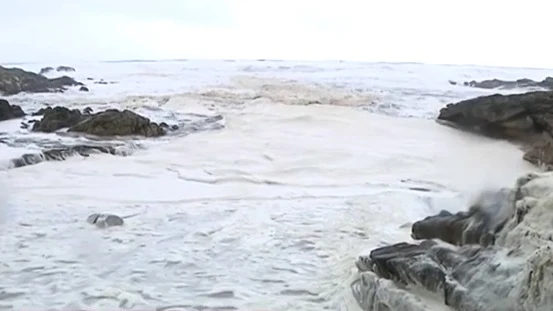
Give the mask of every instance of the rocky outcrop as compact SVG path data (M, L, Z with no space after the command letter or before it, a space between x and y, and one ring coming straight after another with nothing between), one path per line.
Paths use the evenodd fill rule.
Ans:
M21 68L8 68L0 66L0 93L7 95L12 95L24 92L36 93L45 92L64 92L68 86L82 86L83 84L71 78L66 76L50 79L42 75L20 69Z
M541 81L536 81L529 79L524 78L513 81L508 81L496 79L487 80L479 81L474 81L463 82L463 85L466 86L485 89L503 89L526 88L540 88L549 89L553 90L553 77L547 77ZM454 85L458 83L451 83L454 81L449 81L449 83Z
M110 109L93 115L91 109L85 109L84 113L76 109L69 109L65 107L56 106L44 108L33 114L36 115L43 115L42 120L35 122L33 126L32 130L36 132L54 132L63 128L68 128L68 132L75 132L89 134L99 136L126 136L133 135L149 137L163 136L166 132L164 128L156 123L152 122L147 118L128 110L121 111L116 109Z
M485 135L514 141L523 145L526 150L525 159L537 165L553 165L553 156L550 152L553 139L553 92L537 91L522 94L508 95L502 95L498 94L479 97L448 105L441 110L437 119L460 128L475 131Z
M25 116L25 114L21 108L20 106L14 105L10 105L8 101L3 99L0 99L0 121L2 121L16 118L20 118L24 116Z
M80 122L70 127L68 132L78 132L100 136L121 136L136 135L148 137L155 137L164 135L165 131L161 126L156 123L152 122L147 118L139 115L129 110L120 111L116 109L111 109L95 114L85 118Z
M430 310L426 302L406 289L415 287L436 294L444 305L456 311L520 311L549 310L553 300L553 237L553 173L530 173L518 179L513 190L502 189L495 196L488 192L470 208L468 212L459 217L443 212L438 215L422 220L422 224L431 230L421 231L413 225L414 236L426 239L419 243L398 243L373 250L369 256L361 256L357 262L360 273L359 279L352 284L353 293L363 310ZM456 220L464 223L461 232L477 228L472 239L451 238L449 232L458 232ZM484 235L492 235L484 246L480 244ZM446 241L439 241L444 236ZM427 239L435 236L435 240Z
M75 69L73 67L65 66L58 66L56 69L57 72L75 72Z
M47 133L54 132L63 128L67 128L72 126L82 121L84 117L80 111L76 109L69 109L65 107L57 106L53 108L49 107L41 109L32 115L43 115L42 119L34 123L32 130L36 132L45 132Z

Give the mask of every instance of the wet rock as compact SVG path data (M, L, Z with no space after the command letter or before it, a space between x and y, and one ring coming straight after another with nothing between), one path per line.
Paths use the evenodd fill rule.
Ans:
M53 108L51 107L44 108L38 111L35 115L43 115L43 118L39 121L34 123L32 131L39 132L47 132L47 133L56 131L60 129L70 127L74 125L83 120L84 117L79 110L75 109L71 110L65 107L57 106Z
M474 81L463 82L464 86L487 89L494 89L499 88L503 89L524 88L534 87L537 88L553 89L553 77L547 77L541 81L536 81L529 79L525 78L512 81L508 81L496 79L487 80L479 81Z
M87 223L95 225L100 228L105 228L117 226L121 226L125 223L122 217L112 214L101 214L95 213L88 216L86 222L87 220Z
M511 189L502 189L498 191L484 191L466 212L460 212L453 214L447 211L443 210L436 215L427 217L422 220L415 222L412 226L412 238L416 240L425 239L439 239L443 241L454 245L479 244L483 246L487 246L493 243L493 237L498 230L504 225L512 214L512 212L505 208L513 198L514 194Z
M87 157L93 154L99 154L101 153L114 155L118 154L115 146L109 146L95 145L89 144L91 145L83 145L61 146L46 149L41 152L24 154L18 158L12 160L11 163L13 168L18 168L26 166L33 165L47 161L62 161L72 156L79 155L85 157Z
M78 86L83 84L71 78L66 76L50 79L42 75L20 69L21 68L8 68L0 66L0 93L7 95L13 95L22 92L38 93L43 92L64 92L68 86Z
M44 75L49 73L53 71L55 69L52 67L45 67L41 69L39 73L40 75Z
M517 180L512 190L503 189L494 194L488 190L461 216L444 211L435 216L422 220L424 226L430 227L434 225L438 227L418 234L429 237L419 244L399 243L374 249L369 256L361 256L356 263L360 273L359 279L351 285L353 293L363 310L424 310L424 303L407 289L418 288L436 294L442 299L443 305L457 311L513 311L548 310L553 300L553 226L553 172L527 174ZM446 226L457 226L456 221L464 222L469 227L485 223L487 228L481 236L494 237L494 243L477 244L483 239L473 238L461 247L430 239L442 234L436 232L447 230L455 232L460 230ZM447 237L442 240L462 240L462 236L454 239Z
M103 80L102 78L100 81L95 81L94 84L107 85L108 83L108 82Z
M89 77L87 77L87 80L91 81L94 80L93 78Z
M75 69L73 67L65 66L58 66L56 69L57 72L75 72Z
M553 138L553 92L538 91L523 94L507 95L498 94L487 96L483 96L448 105L439 112L438 120L459 128L474 131L489 136L504 139L508 139L523 145L528 153L525 158L535 164L542 165L551 165L553 156L546 152L548 144Z
M20 118L24 116L25 116L25 114L21 108L20 106L14 105L10 105L8 101L3 99L0 99L0 121L2 121L16 118Z
M451 85L457 85L457 82L450 80L448 80L448 83Z
M121 111L116 109L109 109L86 118L82 121L70 127L69 132L77 132L90 134L98 136L121 136L136 135L148 137L155 137L164 135L166 131L156 123L152 122L147 118L128 110Z
M79 89L79 91L88 92L89 90L87 87L83 86L82 85Z

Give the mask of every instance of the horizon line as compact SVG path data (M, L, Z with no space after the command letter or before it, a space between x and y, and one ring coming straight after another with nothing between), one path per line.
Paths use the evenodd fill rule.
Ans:
M385 64L406 65L410 64L415 65L427 65L450 66L482 67L491 68L502 68L523 69L542 70L553 69L553 67L518 66L516 65L482 65L470 63L439 63L408 61L384 61L354 60L331 59L319 60L293 59L250 58L208 58L204 59L200 58L161 58L157 59L153 58L149 59L143 58L145 59L134 58L136 59L117 59L95 60L77 60L66 62L69 63L144 63L167 62L207 61L238 62L236 61L251 62L298 62L321 63L328 62L351 63L378 64ZM0 63L0 66L11 65L42 64L51 63L56 61L16 61L12 62L6 62Z

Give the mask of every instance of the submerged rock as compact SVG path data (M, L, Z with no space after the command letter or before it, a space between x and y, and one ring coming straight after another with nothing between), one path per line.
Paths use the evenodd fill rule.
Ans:
M429 230L412 229L419 232L417 237L427 238L419 244L399 243L375 249L367 256L361 256L357 262L361 277L351 285L354 295L364 310L426 310L425 303L406 289L416 287L438 295L445 305L456 311L516 311L549 310L553 300L553 229L553 173L532 173L519 178L513 190L500 190L494 195L487 191L466 213L460 216L443 211L439 214L421 221ZM452 238L449 234L438 233L447 231L458 232L458 222L466 224L461 231L476 227L485 229L476 231L474 238L465 240L461 237ZM478 232L480 236L491 235L490 240L482 247ZM462 246L429 239L433 237L446 240Z
M479 81L474 81L464 82L463 85L477 88L490 89L494 89L499 88L503 89L524 88L533 87L549 89L553 89L553 77L547 77L541 81L536 81L529 79L525 78L512 81L508 81L496 79L487 80Z
M469 130L493 137L512 140L522 144L527 148L527 153L524 158L535 164L553 165L553 156L546 151L550 150L548 147L553 139L553 92L538 91L523 94L507 95L498 94L487 96L483 96L448 105L440 111L438 119L460 128Z
M23 70L19 68L8 68L0 66L0 93L7 95L13 95L22 92L29 92L33 93L46 92L61 92L65 91L67 86L77 86L82 84L69 77L65 76L53 79L49 79L43 75Z
M82 144L80 145L61 146L48 148L40 152L24 154L18 158L11 160L12 167L17 168L36 164L47 161L62 161L72 156L79 155L85 157L95 154L102 153L114 155L118 154L122 156L126 154L121 152L118 153L115 145L98 145L88 144L90 145Z
M88 92L89 90L87 87L83 86L82 85L79 89L79 91Z
M14 105L10 105L8 101L3 99L0 99L0 121L2 121L16 118L20 118L24 116L25 116L25 114L21 108L20 106Z
M111 214L101 214L95 213L88 216L86 221L90 224L96 225L96 226L100 228L104 228L117 226L121 226L125 223L124 222L123 218L119 216Z

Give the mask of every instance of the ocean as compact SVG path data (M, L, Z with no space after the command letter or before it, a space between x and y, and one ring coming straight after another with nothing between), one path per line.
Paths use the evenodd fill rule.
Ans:
M36 72L46 66L71 65L77 70L68 74L89 86L89 93L71 89L64 93L15 95L5 98L30 113L48 104L77 108L92 107L96 112L110 107L131 109L157 122L186 125L185 130L160 138L121 141L121 155L94 154L88 157L73 156L64 161L50 161L18 168L11 167L11 159L36 151L52 142L64 144L84 139L65 135L33 133L19 127L21 120L0 121L0 238L2 257L0 264L0 310L122 310L360 310L348 287L357 276L355 258L378 246L410 240L410 223L444 209L455 211L467 208L467 202L483 188L512 186L518 176L535 168L522 160L522 151L505 141L489 139L439 125L434 120L440 108L449 103L492 93L516 93L524 90L484 90L451 84L447 81L530 78L540 80L548 75L548 70L401 63L301 62L266 60L174 61L131 61L66 64L22 64L12 65ZM123 227L99 229L85 222L88 215L95 212L122 215L140 214L127 220ZM102 78L107 84L94 84Z

